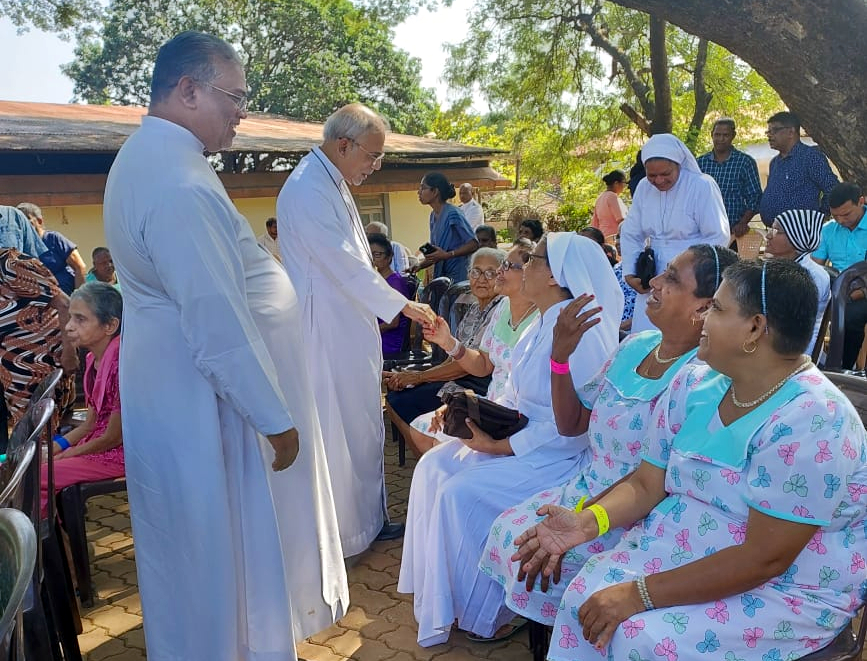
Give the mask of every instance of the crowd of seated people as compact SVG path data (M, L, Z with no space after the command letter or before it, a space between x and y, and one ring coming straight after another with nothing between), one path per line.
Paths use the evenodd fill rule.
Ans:
M605 271L591 260L618 266L616 250L603 254L574 235L547 234L529 258L517 292L539 307L540 317L521 335L503 369L503 395L499 401L528 414L529 426L508 439L493 439L468 420L472 439L455 439L442 433L445 405L412 422L413 443L425 451L413 475L398 591L412 594L420 646L443 644L456 627L477 642L505 640L532 620L554 627L548 658L561 661L592 658L729 658L796 659L828 644L857 613L867 581L867 435L855 409L806 357L816 342L830 294L829 272L810 258L824 235L832 235L822 212L794 209L777 214L768 233L764 260L744 262L722 245L694 244L669 261L647 287L647 317L656 329L637 333L600 351L598 335L615 307L618 330L623 308L604 301ZM484 348L466 352L441 319L424 337L449 351L461 348L460 363L470 371L494 368ZM568 286L555 256L565 236L587 251L564 261L590 269L585 283ZM560 288L560 300L542 303L535 297L544 275ZM497 292L519 301L509 290L512 252L497 277ZM601 245L593 230L579 233ZM853 206L863 218L863 199ZM596 333L596 346L585 344Z
M519 238L497 269L493 290L495 294L502 297L492 314L478 348L466 347L451 333L446 320L438 318L436 328L425 334L425 339L438 345L454 357L455 362L473 376L491 378L486 394L487 399L496 400L504 394L511 367L512 352L518 340L526 329L538 316L538 308L523 292L523 271L535 246L532 242ZM424 414L411 421L410 442L417 455L421 455L436 443L453 439L442 431L444 406L435 411Z
M410 423L421 415L436 410L441 404L439 392L447 382L454 382L465 388L469 388L480 394L485 394L491 380L490 373L479 376L471 374L457 361L451 357L444 362L427 370L392 372L385 372L383 376L388 392L386 398L386 409L390 418L406 440L411 441ZM501 249L483 248L473 253L470 259L469 278L470 292L475 299L464 315L455 334L463 346L470 349L478 349L501 298L494 290L494 280L505 254ZM420 454L425 448L413 449Z
M583 339L582 350L568 358L576 388L597 371L618 344L618 330L622 309L622 294L603 252L590 239L571 233L550 233L534 248L523 271L523 294L538 307L539 315L519 339L512 354L512 366L503 395L496 401L527 416L528 425L507 438L494 439L469 422L473 437L439 443L425 453L416 466L411 486L398 592L412 593L420 646L429 646L447 641L454 621L463 629L477 630L476 622L486 621L493 615L484 608L500 609L487 594L501 588L477 571L477 564L493 521L503 508L503 502L530 496L548 484L567 480L586 458L589 441L586 435L563 435L558 430L551 403L550 362L555 322L573 299L573 294L592 293L603 310Z

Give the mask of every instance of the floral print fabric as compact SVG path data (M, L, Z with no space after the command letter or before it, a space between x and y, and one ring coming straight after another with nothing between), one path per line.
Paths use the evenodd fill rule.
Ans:
M636 468L647 448L651 422L659 400L678 368L693 358L696 351L691 351L670 367L661 379L653 380L643 378L636 373L635 369L661 340L660 331L647 331L629 337L594 378L580 390L579 395L585 407L592 409L589 430L591 460L568 484L538 493L526 501L503 512L492 527L484 553L480 561L480 570L498 582L505 589L505 603L512 610L526 617L549 625L554 623L562 596L571 580L590 557L614 546L624 532L621 528L612 529L603 536L570 550L563 559L561 581L543 593L538 585L530 592L516 580L518 566L509 559L514 551L513 541L526 530L543 519L535 514L543 504L555 504L574 509L582 497L595 497Z
M549 656L554 661L596 658L680 661L700 659L780 661L799 658L829 643L855 613L867 587L865 517L867 477L864 427L849 401L814 367L793 378L769 400L730 425L724 427L715 412L731 381L706 366L688 366L679 373L657 411L658 439L649 444L645 460L666 469L667 496L642 523L627 532L614 548L590 558L571 582L558 609ZM639 613L622 623L607 650L597 651L583 639L577 613L584 599L598 590L648 574L671 570L745 541L750 508L778 518L821 526L793 563L783 574L749 591L709 603L678 606Z

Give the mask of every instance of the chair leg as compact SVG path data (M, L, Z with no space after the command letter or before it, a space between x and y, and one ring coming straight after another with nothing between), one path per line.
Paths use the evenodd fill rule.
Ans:
M546 661L549 642L549 627L541 623L531 620L528 627L529 643L529 647L535 661Z
M54 622L46 611L43 596L40 589L40 594L31 594L33 602L30 608L23 613L23 638L17 642L23 658L42 661L63 661L56 629Z
M406 463L406 442L403 436L398 429L394 422L391 422L391 426L392 438L398 442L398 452L399 466L403 467Z
M86 508L78 484L64 489L60 492L60 502L61 518L69 540L74 569L78 584L78 591L81 604L85 607L93 607L93 599L90 568L89 552L85 526Z
M56 533L43 540L43 559L45 572L43 582L43 587L50 611L56 625L65 661L82 661L77 636L82 629L77 603L71 591L72 587L70 575Z

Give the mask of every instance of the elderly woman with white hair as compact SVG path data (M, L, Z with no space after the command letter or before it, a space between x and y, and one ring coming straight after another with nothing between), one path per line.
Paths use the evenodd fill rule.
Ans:
M405 541L398 592L414 594L414 613L419 625L418 643L425 647L446 642L455 619L462 629L479 630L484 620L497 618L502 599L491 599L488 591L502 589L478 571L478 562L491 526L506 504L528 497L548 485L564 482L588 460L588 436L562 436L558 431L551 402L551 355L554 326L562 309L582 293L596 295L590 306L602 306L599 322L585 333L581 346L568 360L576 389L585 383L601 366L618 344L618 330L623 304L623 294L603 253L593 241L573 233L550 233L537 245L524 271L524 294L539 308L540 316L523 334L512 353L512 370L504 394L497 402L522 412L530 420L525 428L505 439L494 439L469 422L474 437L442 443L429 450L417 464L411 485Z
M655 272L651 277L663 271L674 257L692 245L703 243L728 246L730 242L730 229L724 204L718 185L711 177L701 172L695 158L683 142L671 134L659 134L651 137L642 148L641 153L647 176L637 186L632 206L620 227L622 261L625 280L637 293L631 331L636 332L654 328L646 314L646 304L649 288L637 272L637 260L648 244L655 254Z
M823 317L830 300L830 276L823 266L815 262L811 257L811 253L819 247L822 229L826 216L822 211L798 209L785 211L777 216L766 233L767 241L765 254L777 258L794 261L807 270L817 287L818 293L818 310L811 341L805 353L811 354L817 339Z

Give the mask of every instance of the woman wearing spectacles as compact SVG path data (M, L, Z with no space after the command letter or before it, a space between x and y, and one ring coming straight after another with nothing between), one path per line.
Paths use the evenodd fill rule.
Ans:
M494 401L504 395L507 378L511 370L512 352L519 338L530 324L538 317L538 308L523 292L523 270L535 245L526 239L519 239L494 273L494 292L504 297L493 312L479 348L460 348L457 338L452 335L445 319L438 317L435 328L425 335L425 339L436 344L448 352L454 353L456 362L471 375L492 377L485 396ZM444 404L434 411L418 417L412 421L409 442L419 456L439 442L453 439L441 431L446 408ZM478 269L473 268L470 273L471 278ZM486 271L482 275L487 278L490 272Z
M374 233L367 236L375 268L391 287L406 297L410 296L410 287L406 277L392 269L394 250L392 243L385 234ZM378 320L382 343L383 355L387 357L391 354L399 353L403 346L403 342L410 319L400 312L394 319L387 321L380 319Z
M420 203L431 207L430 221L430 243L434 250L427 253L424 260L409 270L413 273L434 266L433 278L444 276L451 278L453 283L467 280L468 256L478 249L479 245L472 228L460 209L447 201L456 196L455 186L440 172L430 172L423 177L418 192L418 198Z
M405 439L411 442L410 422L421 415L435 410L442 404L438 393L447 382L454 381L463 387L472 389L479 394L486 394L490 381L490 372L476 377L452 358L426 371L384 372L384 378L389 392L386 398L386 408L389 415ZM478 348L501 298L495 291L494 281L497 268L506 256L503 251L489 248L480 249L472 255L470 274L470 290L476 301L471 304L461 321L456 333L462 344L471 349ZM413 448L419 455L421 449Z

